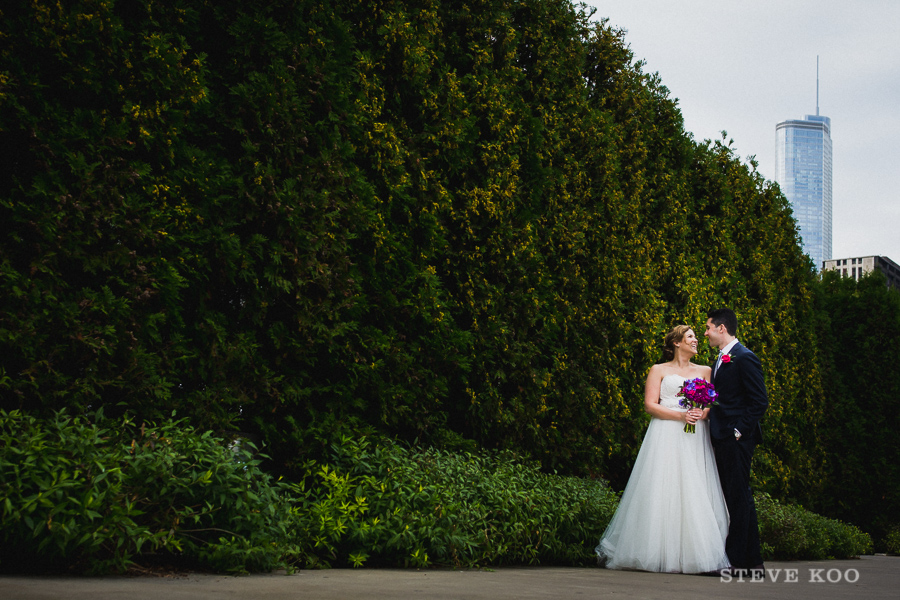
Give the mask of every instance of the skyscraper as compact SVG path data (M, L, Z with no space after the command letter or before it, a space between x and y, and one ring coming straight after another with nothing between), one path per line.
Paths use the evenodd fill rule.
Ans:
M794 216L799 225L803 249L812 259L817 270L822 270L824 260L832 258L832 144L830 134L830 118L818 115L808 115L802 120L789 120L779 123L776 128L776 163L775 180L792 206Z

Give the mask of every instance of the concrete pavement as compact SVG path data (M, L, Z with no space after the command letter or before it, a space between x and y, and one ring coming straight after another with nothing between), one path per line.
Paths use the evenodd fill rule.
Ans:
M0 600L216 600L264 598L268 600L421 599L459 599L486 600L570 598L587 600L591 598L693 600L699 598L745 598L807 600L900 598L900 557L865 556L858 560L767 563L769 578L763 581L724 581L717 577L618 571L595 568L521 567L503 567L492 570L339 569L237 577L201 574L160 577L76 577L0 576Z

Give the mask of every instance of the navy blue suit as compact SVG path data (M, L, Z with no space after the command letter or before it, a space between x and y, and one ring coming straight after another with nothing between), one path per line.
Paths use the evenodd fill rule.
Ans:
M726 541L726 552L733 567L745 569L756 567L762 564L758 523L750 482L750 468L754 449L762 438L761 420L768 406L768 401L760 359L753 353L738 342L730 351L730 362L723 362L717 370L713 362L713 383L718 394L718 403L711 408L709 416L711 436L721 483L730 518L728 537ZM735 428L743 435L740 440L735 440Z

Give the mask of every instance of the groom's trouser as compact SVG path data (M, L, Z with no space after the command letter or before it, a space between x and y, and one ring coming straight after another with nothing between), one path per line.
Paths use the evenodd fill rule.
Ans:
M763 561L761 556L759 530L756 511L750 484L750 471L752 456L757 441L745 435L740 441L730 437L713 441L714 451L721 484L730 519L728 535L725 548L732 567L749 569L761 565Z

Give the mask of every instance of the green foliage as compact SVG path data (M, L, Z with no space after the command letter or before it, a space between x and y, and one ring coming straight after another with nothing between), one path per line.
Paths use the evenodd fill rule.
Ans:
M56 565L93 572L125 569L135 558L174 557L200 567L226 571L267 570L279 565L292 546L286 539L289 510L283 498L284 488L259 470L259 462L246 442L229 447L209 433L196 432L182 421L170 421L161 426L137 425L129 421L99 419L94 422L60 413L46 423L21 413L0 411L0 568L9 569Z
M277 567L398 566L585 565L594 562L593 548L616 509L618 497L604 482L543 473L536 463L524 462L508 451L475 454L409 449L392 442L345 438L333 444L327 461L306 463L305 476L298 484L280 484L259 470L259 460L246 440L229 444L207 433L199 433L180 421L138 427L128 420L87 419L60 414L46 423L17 412L0 412L0 569L57 568L100 573L160 561L230 572L267 571ZM765 552L770 560L844 558L871 551L871 539L857 528L757 494L757 503Z
M121 413L124 399L132 412L157 420L175 409L212 429L225 429L242 414L246 420L332 389L331 352L340 365L345 344L334 339L352 326L343 313L355 294L348 245L367 208L363 183L345 161L358 132L345 122L350 111L351 45L345 42L346 25L314 7L291 2L242 10L241 4L181 0L163 5L154 2L8 3L3 6L0 66L3 77L0 118L4 165L0 191L0 280L4 289L0 334L4 370L3 407L48 413L57 408L105 407L109 415Z
M412 441L437 442L449 431L485 446L527 451L548 470L602 474L622 485L643 434L640 389L666 329L677 321L701 326L707 306L732 305L745 325L742 336L763 358L774 400L769 424L774 442L765 452L760 482L768 490L813 489L821 470L799 432L815 429L821 416L817 363L797 350L811 340L809 274L785 200L725 143L696 144L684 130L677 105L656 76L645 74L625 46L623 34L578 12L565 0L334 2L282 0L265 4L184 0L165 3L97 1L68 5L40 1L5 5L1 51L0 143L6 164L0 186L0 345L5 377L0 384L3 406L37 412L102 406L112 416L127 408L146 419L159 419L176 409L201 428L259 432L278 463L295 470L315 444L309 430L352 430L363 424Z
M900 526L896 526L886 533L882 542L884 551L891 554L900 554Z
M851 558L872 552L873 545L871 537L855 526L813 513L799 506L779 503L766 493L756 493L755 500L759 521L764 559L769 560L814 560Z
M326 464L307 464L307 475L301 487L302 492L294 508L296 542L306 550L305 566L381 565L422 567L431 565L478 566L509 564L588 564L594 560L593 547L615 510L617 497L603 482L541 473L537 465L523 463L508 452L485 454L454 454L433 449L416 451L388 442L372 445L366 440L344 439L333 445L333 455Z
M120 443L111 452L108 443L110 432L79 420L73 420L62 415L56 420L45 425L16 411L10 413L0 412L0 505L2 509L2 563L25 564L39 555L50 564L64 560L72 562L89 561L91 570L102 570L108 567L124 568L135 553L145 546L154 549L165 546L168 540L167 532L155 532L136 523L141 511L124 492L126 475L123 470L126 452Z
M347 438L334 445L330 463L307 463L307 477L298 485L277 484L259 470L259 462L246 442L228 445L177 420L153 427L100 418L95 423L61 414L46 423L15 411L0 414L0 504L2 508L0 568L19 571L31 564L97 572L124 569L133 563L164 560L222 571L264 571L300 563L310 567L376 564L400 566L530 564L586 564L592 560L592 549L615 509L616 495L602 482L541 473L537 464L523 464L508 452L488 455L454 454L436 450L412 451L387 441L379 445Z
M826 389L827 412L819 438L827 469L823 493L808 503L819 512L858 524L880 541L890 530L900 526L900 449L896 439L896 431L900 430L900 374L892 348L900 346L900 292L887 287L884 276L877 271L858 280L842 277L835 272L825 272L822 278L817 300L821 307L820 337L824 363L827 369L829 383Z

